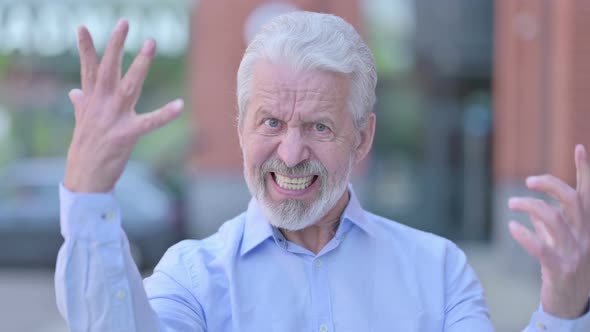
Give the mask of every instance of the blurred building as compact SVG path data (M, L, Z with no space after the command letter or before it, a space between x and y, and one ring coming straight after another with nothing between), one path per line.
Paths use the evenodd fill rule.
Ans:
M494 150L495 214L496 224L494 235L501 247L509 251L512 258L518 263L523 262L522 253L510 238L506 226L508 219L523 219L509 213L506 206L507 197L527 193L524 183L526 175L550 173L566 180L574 187L576 179L573 151L576 143L584 143L586 148L590 148L590 111L587 99L590 86L590 43L587 38L590 27L590 2L569 0L551 1L500 0L496 2L494 103Z
M166 99L183 95L184 79L183 74L184 58L189 38L189 0L170 0L165 3L155 0L133 1L111 0L103 1L99 0L77 1L68 0L50 1L40 0L22 1L0 0L0 165L15 159L60 156L65 155L73 125L73 112L67 96L68 90L80 86L76 28L83 24L89 28L98 52L102 53L117 21L122 17L128 18L131 26L125 47L124 67L128 66L146 38L154 38L158 45L158 52L151 69L151 76L157 76L158 80L147 80L144 86L144 93L137 107L140 112L158 108ZM139 154L148 155L140 142Z

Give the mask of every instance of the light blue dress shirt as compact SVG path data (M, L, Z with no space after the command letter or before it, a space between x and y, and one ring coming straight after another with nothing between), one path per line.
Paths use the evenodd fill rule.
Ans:
M122 229L118 204L111 194L74 194L62 186L60 190L61 206L61 228L65 241L59 253L55 278L58 308L72 331L211 331L215 332L244 331L309 331L326 332L411 331L484 332L493 331L481 286L464 253L450 241L432 234L416 230L370 213L362 209L353 191L334 238L317 255L288 240L264 218L255 200L251 201L246 212L225 223L215 235L203 240L185 240L170 248L155 268L153 275L142 281L130 255L128 241ZM578 332L590 330L590 314L576 320L561 320L540 311L534 313L526 332L563 331Z

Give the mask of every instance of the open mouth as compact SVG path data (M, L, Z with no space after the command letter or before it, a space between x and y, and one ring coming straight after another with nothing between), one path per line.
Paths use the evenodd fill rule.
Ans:
M280 188L293 191L300 191L305 189L309 187L317 180L318 176L314 175L298 177L290 177L271 172L271 176L275 182Z

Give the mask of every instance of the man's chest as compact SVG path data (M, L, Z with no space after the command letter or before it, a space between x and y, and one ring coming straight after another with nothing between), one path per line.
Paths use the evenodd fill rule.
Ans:
M347 262L336 255L314 258L304 258L293 255L285 255L281 257L266 257L265 262L274 262L270 264L254 261L242 262L207 282L208 293L204 295L201 302L206 316L207 325L211 331L352 331L433 331L442 330L444 322L444 296L442 273L439 278L432 275L425 276L420 270L413 271L411 267L399 264L385 264L378 255L367 255L362 259Z

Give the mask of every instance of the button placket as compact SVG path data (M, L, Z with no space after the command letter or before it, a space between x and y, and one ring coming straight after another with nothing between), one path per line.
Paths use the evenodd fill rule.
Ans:
M317 258L319 259L314 260L314 265L316 268L320 268L322 266L322 262L321 259Z
M311 273L312 310L312 314L315 318L312 324L314 331L327 332L333 330L332 321L332 308L328 272L326 258L327 257L321 256L322 258L317 257L310 261Z
M115 295L118 300L122 301L126 299L127 293L125 289L119 289L116 293L116 295Z
M111 211L106 211L108 212L103 212L101 215L101 219L107 221L107 222L111 222L111 221L115 220L115 212Z

